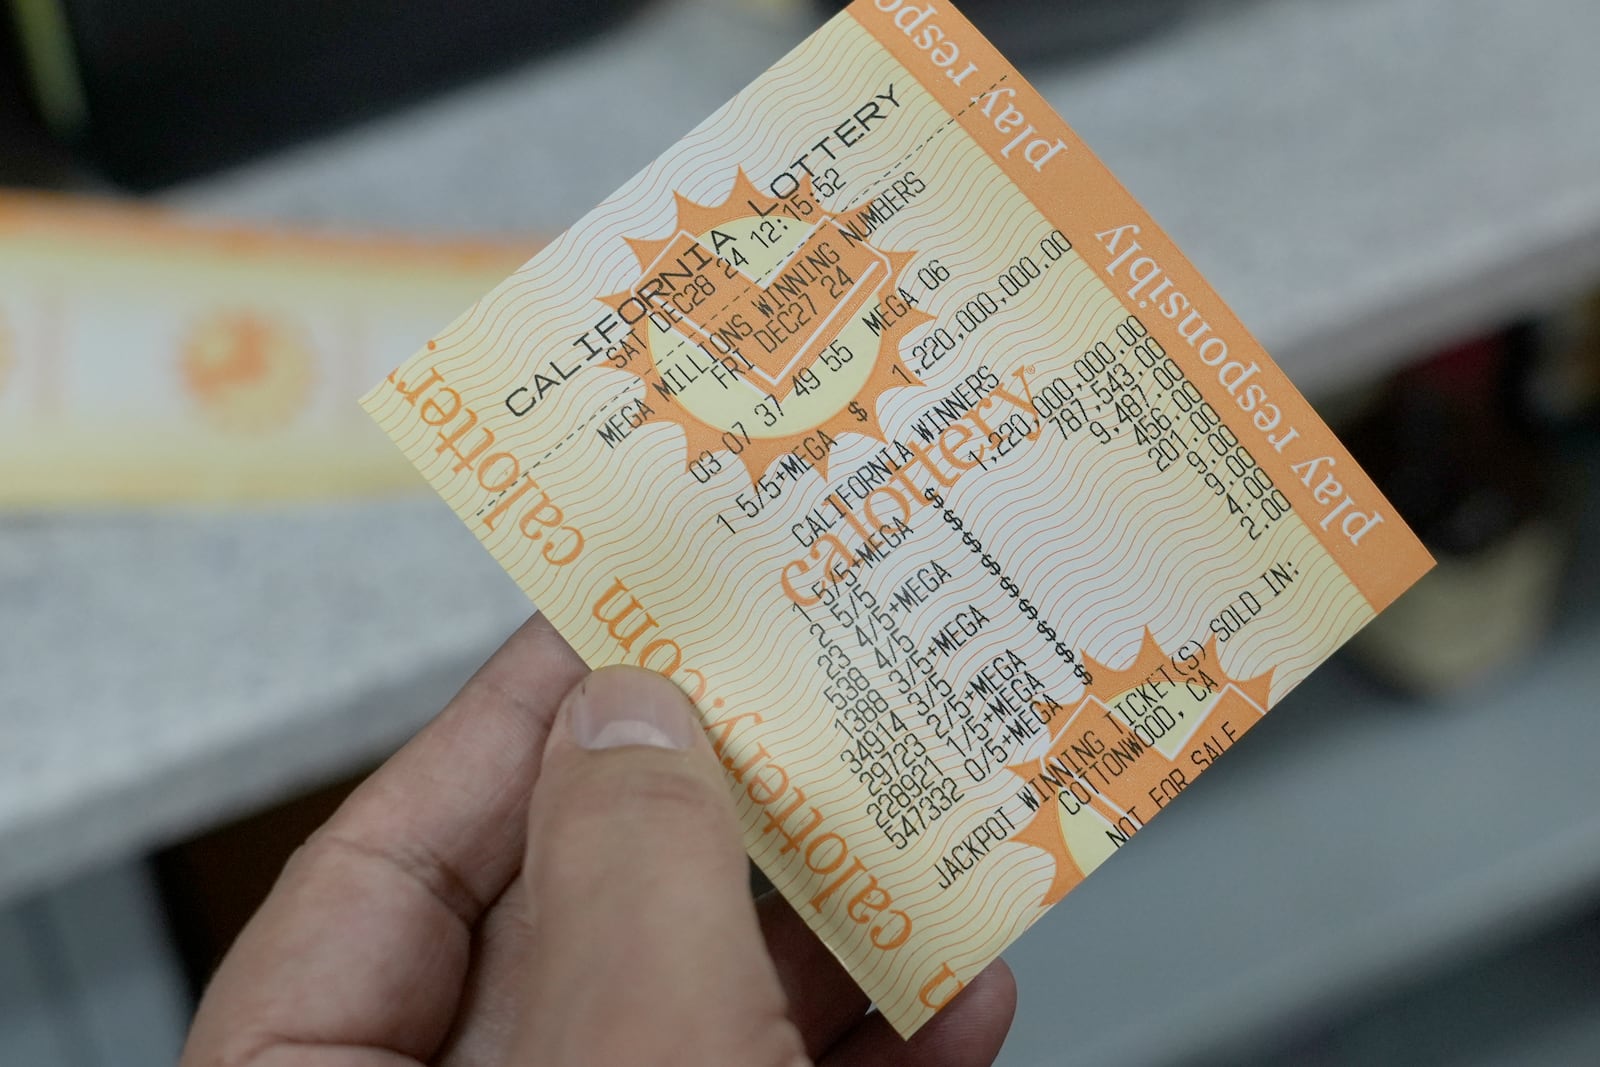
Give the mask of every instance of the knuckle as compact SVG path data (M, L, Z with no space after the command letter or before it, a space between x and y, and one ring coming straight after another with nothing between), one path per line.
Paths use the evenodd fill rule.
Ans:
M679 768L650 768L641 773L633 774L619 784L617 795L620 803L646 816L654 815L674 819L721 819L728 805L727 797L719 787L703 777Z
M644 837L725 834L731 836L736 833L729 798L715 784L683 767L635 766L618 775L575 774L558 796L536 806L536 819L541 851L554 859L587 854L593 850L597 839L619 836Z

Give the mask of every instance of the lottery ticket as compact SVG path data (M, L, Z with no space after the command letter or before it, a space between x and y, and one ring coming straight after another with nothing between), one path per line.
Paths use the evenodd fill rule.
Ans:
M1239 320L1050 106L947 1L858 0L431 340L363 399L365 407L590 665L636 663L675 679L695 701L736 800L749 853L903 1035L913 1032L1007 945L1169 804L1296 684L1429 567L1429 555Z

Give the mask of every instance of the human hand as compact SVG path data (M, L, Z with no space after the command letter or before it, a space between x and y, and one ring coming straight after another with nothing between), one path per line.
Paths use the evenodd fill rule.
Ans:
M225 958L199 1007L182 1067L397 1067L420 1063L498 1067L552 1064L736 1064L746 1067L991 1064L1015 1011L1015 983L1002 962L989 967L907 1043L900 1040L796 914L775 894L752 903L733 808L721 770L686 700L673 685L641 669L609 668L592 674L541 616L515 633L432 723L366 781L290 859L271 894Z

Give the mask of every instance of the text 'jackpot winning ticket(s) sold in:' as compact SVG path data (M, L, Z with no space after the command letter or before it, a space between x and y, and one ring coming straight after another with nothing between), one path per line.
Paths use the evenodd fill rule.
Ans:
M949 3L858 0L436 336L362 403L589 664L638 663L674 679L693 697L728 775L750 854L903 1035L916 1030L972 976L1173 799L1297 683L1424 572L1432 561L1398 516L1219 297L1051 108Z

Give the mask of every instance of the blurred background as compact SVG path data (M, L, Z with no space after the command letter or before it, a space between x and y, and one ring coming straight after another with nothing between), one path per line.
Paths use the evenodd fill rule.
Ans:
M290 851L362 774L422 723L529 610L522 596L351 402L468 302L772 63L829 12L810 0L695 0L588 3L416 0L9 0L0 34L0 1065L140 1067L173 1062L197 990ZM1600 1064L1600 285L1600 6L1585 0L971 0L964 5L1155 215L1339 431L1440 559L1439 569L1279 707L1226 761L1007 954L1022 981L1022 1006L1002 1063L1125 1065Z

